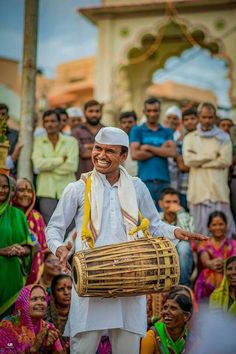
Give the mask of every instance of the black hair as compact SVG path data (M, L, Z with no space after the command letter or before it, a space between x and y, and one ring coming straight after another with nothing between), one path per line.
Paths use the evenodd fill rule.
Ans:
M57 118L58 122L60 122L60 115L57 111L53 109L50 109L46 111L43 113L43 117L42 115L43 120L43 122L45 118L53 114L55 114Z
M225 264L226 270L228 266L228 265L232 264L231 263L236 261L236 255L235 255L233 256L232 256L226 259Z
M98 106L96 105L100 106L100 110L102 107L101 103L100 103L97 101L93 99L88 101L84 104L84 111L85 111L89 108L94 106Z
M9 107L5 104L4 103L0 103L0 108L1 110L5 109L8 116L9 111Z
M182 118L183 120L185 116L193 115L197 117L197 109L194 107L186 109L182 112Z
M58 274L60 275L56 275L52 280L51 285L51 291L54 297L55 298L56 298L55 293L56 287L59 281L66 278L66 279L70 279L72 282L72 279L70 275L66 274Z
M209 215L208 222L207 226L209 227L215 217L220 217L225 223L227 226L227 218L224 212L220 211L215 211L213 212Z
M65 116L69 117L67 112L64 108L58 107L56 109L55 107L55 112L59 114L59 115L62 114L67 115Z
M161 104L160 100L155 97L150 97L144 101L144 106L146 106L148 104L156 104L161 105Z
M160 200L163 200L166 195L177 195L179 198L179 192L175 189L171 187L166 187L168 188L164 188L161 193L160 198Z
M132 117L136 123L137 121L137 115L135 111L124 111L126 112L121 112L119 118L120 123L122 120L122 119Z
M189 312L192 316L193 310L193 304L192 299L185 295L183 294L171 293L167 296L166 300L175 300L178 304L181 309L185 312Z
M212 103L208 102L202 102L204 103L200 103L197 109L198 116L200 114L203 108L207 108L207 109L212 111L216 117L217 115L216 108Z
M122 154L126 154L127 153L128 155L128 149L129 151L128 147L124 146L121 146L121 156Z

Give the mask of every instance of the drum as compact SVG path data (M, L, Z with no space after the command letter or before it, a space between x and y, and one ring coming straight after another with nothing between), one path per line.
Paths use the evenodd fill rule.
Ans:
M145 237L138 240L105 246L78 252L73 256L72 268L73 280L74 286L79 296L100 297L126 297L165 291L169 290L177 285L179 281L179 264L178 255L174 245L167 239L163 237Z

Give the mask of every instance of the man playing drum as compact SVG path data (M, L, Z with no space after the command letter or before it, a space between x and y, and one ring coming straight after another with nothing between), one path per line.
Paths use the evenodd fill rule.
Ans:
M68 271L67 264L68 255L73 245L69 241L66 246L63 243L66 230L73 220L75 221L77 236L75 240L75 252L80 251L85 248L96 247L130 241L129 232L137 226L140 213L150 221L150 234L168 237L175 244L180 240L203 240L207 237L198 234L185 231L162 222L147 188L139 178L129 176L127 172L121 165L127 157L129 144L128 135L120 129L111 127L105 127L100 130L96 136L92 153L93 171L81 176L80 180L67 186L47 227L47 243L51 251L59 258L64 271ZM64 335L71 337L71 353L82 354L95 354L102 333L108 333L111 341L113 354L138 354L140 337L146 334L146 296L139 296L116 298L107 298L79 297L73 288L70 312Z

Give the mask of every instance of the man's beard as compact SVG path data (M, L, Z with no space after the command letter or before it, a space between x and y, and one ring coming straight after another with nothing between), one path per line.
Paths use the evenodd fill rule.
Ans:
M101 119L87 119L87 121L90 125L95 126L99 124L100 120Z

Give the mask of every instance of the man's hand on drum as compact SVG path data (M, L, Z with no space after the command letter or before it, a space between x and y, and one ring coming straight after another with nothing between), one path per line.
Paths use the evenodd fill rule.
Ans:
M191 241L192 240L205 241L209 238L208 237L198 233L188 231L178 228L176 228L174 232L175 236L178 240L187 240Z
M73 247L72 242L69 241L66 245L60 246L58 247L56 251L56 255L59 259L59 260L61 267L62 272L67 274L70 273L71 269L71 268L67 260L68 260L68 256L69 252L72 248Z

